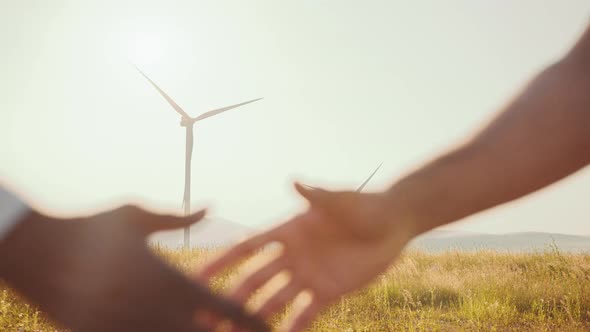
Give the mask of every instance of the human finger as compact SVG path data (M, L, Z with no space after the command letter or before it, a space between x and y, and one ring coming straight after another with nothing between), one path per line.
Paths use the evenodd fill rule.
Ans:
M312 300L308 305L302 307L301 306L299 310L292 314L290 319L286 325L280 331L289 332L296 332L303 331L311 322L314 318L321 310L321 306L316 302Z
M295 279L291 279L288 283L281 288L267 299L264 302L255 312L256 315L266 320L281 310L301 292L301 288Z
M198 269L196 273L196 278L200 280L209 280L218 273L227 268L236 264L243 259L251 255L256 251L272 241L273 232L264 232L266 233L259 234L236 245L221 255L208 262Z
M283 255L279 255L270 261L261 266L242 279L242 281L229 293L229 297L241 303L246 302L250 295L265 284L276 275L282 271L286 267L285 258Z

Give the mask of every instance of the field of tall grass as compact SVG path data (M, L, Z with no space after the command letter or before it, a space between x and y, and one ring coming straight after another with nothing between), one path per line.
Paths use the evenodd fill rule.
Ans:
M475 252L463 252L453 251L437 254L414 251L406 253L398 263L366 289L346 298L326 311L311 327L310 331L590 331L590 254L566 254L554 247L542 253L510 254L487 251ZM19 300L12 291L3 287L0 294L0 331L60 331L35 308ZM202 250L175 250L155 249L175 267L188 272L209 256L213 252ZM214 289L223 289L232 276L231 272L215 280ZM351 261L351 269L355 268Z

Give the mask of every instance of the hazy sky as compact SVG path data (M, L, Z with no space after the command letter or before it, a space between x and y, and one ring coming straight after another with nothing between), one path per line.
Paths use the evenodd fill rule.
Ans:
M590 1L521 1L273 1L50 1L0 0L0 175L41 206L58 213L79 213L122 202L130 197L164 209L181 211L184 158L184 129L179 126L180 118L134 69L128 59L133 59L191 115L261 96L266 99L197 124L193 165L193 205L212 204L213 214L254 227L280 221L303 205L289 185L294 178L339 189L356 187L381 161L385 164L366 189L383 189L400 175L465 136L500 107L530 76L563 54L590 21ZM590 170L586 170L543 192L457 224L455 228L485 232L543 231L590 235Z

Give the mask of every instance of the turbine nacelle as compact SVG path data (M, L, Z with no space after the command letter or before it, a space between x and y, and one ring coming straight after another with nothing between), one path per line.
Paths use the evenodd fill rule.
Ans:
M180 122L180 126L183 127L188 127L193 125L195 121L194 119L185 117L182 117Z

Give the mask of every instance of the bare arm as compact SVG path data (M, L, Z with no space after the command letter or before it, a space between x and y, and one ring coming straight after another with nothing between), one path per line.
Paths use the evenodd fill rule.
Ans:
M208 279L273 241L283 243L282 251L270 261L263 263L244 277L231 293L232 298L245 303L254 292L278 274L287 271L291 278L287 285L274 291L273 295L257 309L257 314L268 319L295 298L294 311L287 324L289 332L301 331L324 308L345 294L366 285L389 266L413 237L428 230L517 198L548 185L580 169L590 162L590 28L568 55L541 73L489 124L471 139L398 181L387 191L378 193L336 192L319 189L311 189L298 185L297 190L310 203L304 212L273 228L237 245L205 267L199 275ZM303 303L296 300L303 289L311 295L311 300Z
M590 162L590 28L564 59L546 69L531 81L521 93L490 123L474 137L464 144L429 163L393 185L389 192L396 219L401 208L419 233L523 196L568 176L586 165Z

